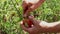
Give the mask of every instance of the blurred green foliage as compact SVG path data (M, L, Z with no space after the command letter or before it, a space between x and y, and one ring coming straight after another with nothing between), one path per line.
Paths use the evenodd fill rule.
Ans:
M21 5L22 5L22 0L0 0L0 31L1 29L3 33L10 34L24 34L24 33L21 28L20 25L20 23L19 23L22 19L23 9ZM38 14L40 16L36 17L36 19L43 20L49 22L54 22L60 20L60 0L46 0L40 7L33 12L33 14Z

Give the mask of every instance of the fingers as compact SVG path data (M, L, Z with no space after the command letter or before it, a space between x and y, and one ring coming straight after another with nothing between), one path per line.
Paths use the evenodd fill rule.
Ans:
M27 18L27 13L26 13L22 16L25 18Z
M34 26L39 27L39 24L41 22L35 19L31 16L29 16L29 18L33 23Z
M27 3L25 1L22 3L22 7L25 9L27 7Z
M30 18L28 19L34 19L34 16L32 15L28 17Z
M23 17L28 18L29 18L30 14L29 11L26 11L24 15L23 16ZM32 16L31 15L31 17L32 17Z
M28 32L29 32L28 28L27 28L24 26L22 20L20 24L22 28L22 29Z

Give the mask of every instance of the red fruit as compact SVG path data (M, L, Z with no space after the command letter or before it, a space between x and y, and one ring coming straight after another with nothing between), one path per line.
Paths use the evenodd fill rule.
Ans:
M32 21L28 19L24 19L26 20L23 20L23 24L27 27L32 27Z

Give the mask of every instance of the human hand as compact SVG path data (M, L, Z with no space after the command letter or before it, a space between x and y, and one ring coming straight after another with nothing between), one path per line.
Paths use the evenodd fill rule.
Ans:
M25 12L23 16L24 17L30 16L30 12L34 11L33 10L32 8L28 8Z
M24 30L30 34L39 34L40 32L40 28L41 30L39 23L41 22L37 20L36 20L30 16L29 15L29 19L33 21L33 26L30 28L25 27L23 24L23 22L21 22L21 26L23 30Z

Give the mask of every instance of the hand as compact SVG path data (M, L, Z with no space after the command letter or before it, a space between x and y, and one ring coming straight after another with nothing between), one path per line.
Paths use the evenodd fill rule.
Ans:
M24 10L25 10L28 5L27 4L25 1L23 1L22 6Z
M33 10L32 8L28 8L25 12L23 16L24 17L26 17L30 15L30 12L34 11Z
M21 22L21 26L23 30L24 30L30 34L39 34L40 32L40 26L39 25L40 21L36 20L30 16L29 15L30 20L31 18L33 22L33 26L30 28L25 27L23 24L23 22Z

